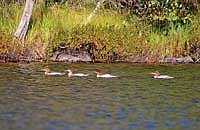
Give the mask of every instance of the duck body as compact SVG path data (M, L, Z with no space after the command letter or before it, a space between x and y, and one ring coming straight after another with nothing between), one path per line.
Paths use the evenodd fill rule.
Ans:
M57 72L51 72L50 69L46 68L41 70L45 71L45 75L54 76L61 76L65 75L65 73Z
M70 74L68 73L69 78L70 77L74 77L72 76L77 77L86 77L90 75L88 74L78 73L74 74Z
M160 75L158 76L154 76L154 78L163 79L168 79L175 78L167 75Z
M150 73L154 75L153 78L162 79L170 79L174 78L174 77L166 75L160 75L159 71L153 71L155 72Z
M89 74L77 73L73 74L71 70L69 69L67 70L68 74L68 77L85 77L89 76Z
M112 78L117 77L117 76L109 74L102 74L102 72L98 70L94 72L98 75L95 76L98 78Z
M55 72L48 72L50 73L45 73L45 75L56 76L57 75L61 75L59 76L65 75L65 73Z
M97 73L97 78L109 78L118 77L110 74L102 74L98 75Z
M62 76L66 74L65 73L55 72L51 72L49 73L45 73L45 75L55 76L58 75Z

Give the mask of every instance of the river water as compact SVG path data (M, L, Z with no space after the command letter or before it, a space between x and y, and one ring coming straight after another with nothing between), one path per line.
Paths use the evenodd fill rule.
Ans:
M15 64L10 63L6 64L0 64L0 130L168 130L200 130L200 64L175 65L152 65L130 64L76 64L54 63L43 63ZM40 70L47 66L54 71L66 72L69 67L76 72L90 73L90 77L83 77L51 76L47 76ZM105 79L99 79L95 77L94 70L100 69L107 73L111 73L120 77L117 78ZM164 74L168 74L175 77L174 79L153 79L149 72L157 70Z

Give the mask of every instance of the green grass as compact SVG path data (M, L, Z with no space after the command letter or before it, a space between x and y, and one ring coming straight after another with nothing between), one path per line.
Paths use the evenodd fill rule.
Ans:
M116 10L101 9L97 11L95 16L91 20L90 22L86 24L87 18L94 8L86 8L76 9L70 8L66 5L54 5L46 8L44 5L36 5L33 14L30 26L25 42L25 48L31 49L31 47L36 46L34 49L39 53L41 53L43 58L50 57L59 44L74 47L79 47L80 45L87 44L93 45L94 54L97 59L104 60L108 60L115 56L122 58L134 56L148 56L152 62L154 58L174 57L188 56L188 51L185 47L185 43L193 44L189 42L199 38L200 34L200 29L199 24L200 18L197 16L193 18L191 25L177 26L173 24L169 26L167 32L157 29L146 23L141 21L135 16L131 17L131 19L124 15L120 14ZM0 28L1 32L4 32L5 37L0 39L0 44L9 44L7 39L11 39L20 21L23 10L23 5L22 7L15 5L10 5L10 7L0 7ZM11 42L16 42L15 40L11 40ZM6 46L4 50L9 49ZM30 54L35 55L36 53L32 53Z

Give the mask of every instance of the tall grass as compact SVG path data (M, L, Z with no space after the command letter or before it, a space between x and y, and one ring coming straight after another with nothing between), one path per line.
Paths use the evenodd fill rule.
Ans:
M157 29L149 24L141 21L134 15L131 19L113 10L103 9L98 10L97 13L88 24L84 24L87 18L94 8L88 8L74 9L67 6L69 5L54 5L47 7L44 5L40 5L36 4L27 36L25 45L30 51L34 45L35 47L35 52L31 53L32 55L39 54L41 58L45 58L47 56L51 56L56 49L58 45L61 45L73 47L79 47L85 44L89 44L93 46L93 52L96 58L102 60L108 60L112 58L123 58L135 56L145 56L152 58L179 57L188 55L188 52L185 47L185 44L197 37L199 37L200 31L199 23L200 19L199 17L194 17L191 24L178 26L175 24L170 25L167 32ZM0 30L4 32L5 37L1 39L0 38L1 44L10 44L4 39L10 39L10 36L13 35L19 23L23 10L23 6L9 5L6 7L0 7Z
M5 30L7 33L12 34L15 30L18 25L18 24L20 20L23 9L24 8L16 5L7 5L6 7L4 6L0 6L0 29Z

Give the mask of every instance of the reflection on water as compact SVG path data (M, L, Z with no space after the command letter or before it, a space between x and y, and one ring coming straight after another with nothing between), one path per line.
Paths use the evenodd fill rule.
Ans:
M41 63L32 63L30 64L0 64L0 129L5 130L92 130L152 130L198 130L200 126L200 65L144 65L122 64L75 64L71 65L62 63L51 63L47 64ZM66 72L67 68L72 68L76 72L82 72L92 74L88 77L73 77L69 78L66 76L46 76L40 70L47 65L54 71ZM97 79L93 73L95 69L101 69L105 72L120 76L119 78L105 79ZM157 68L163 73L176 77L173 79L166 80L160 79L153 79L149 73Z

